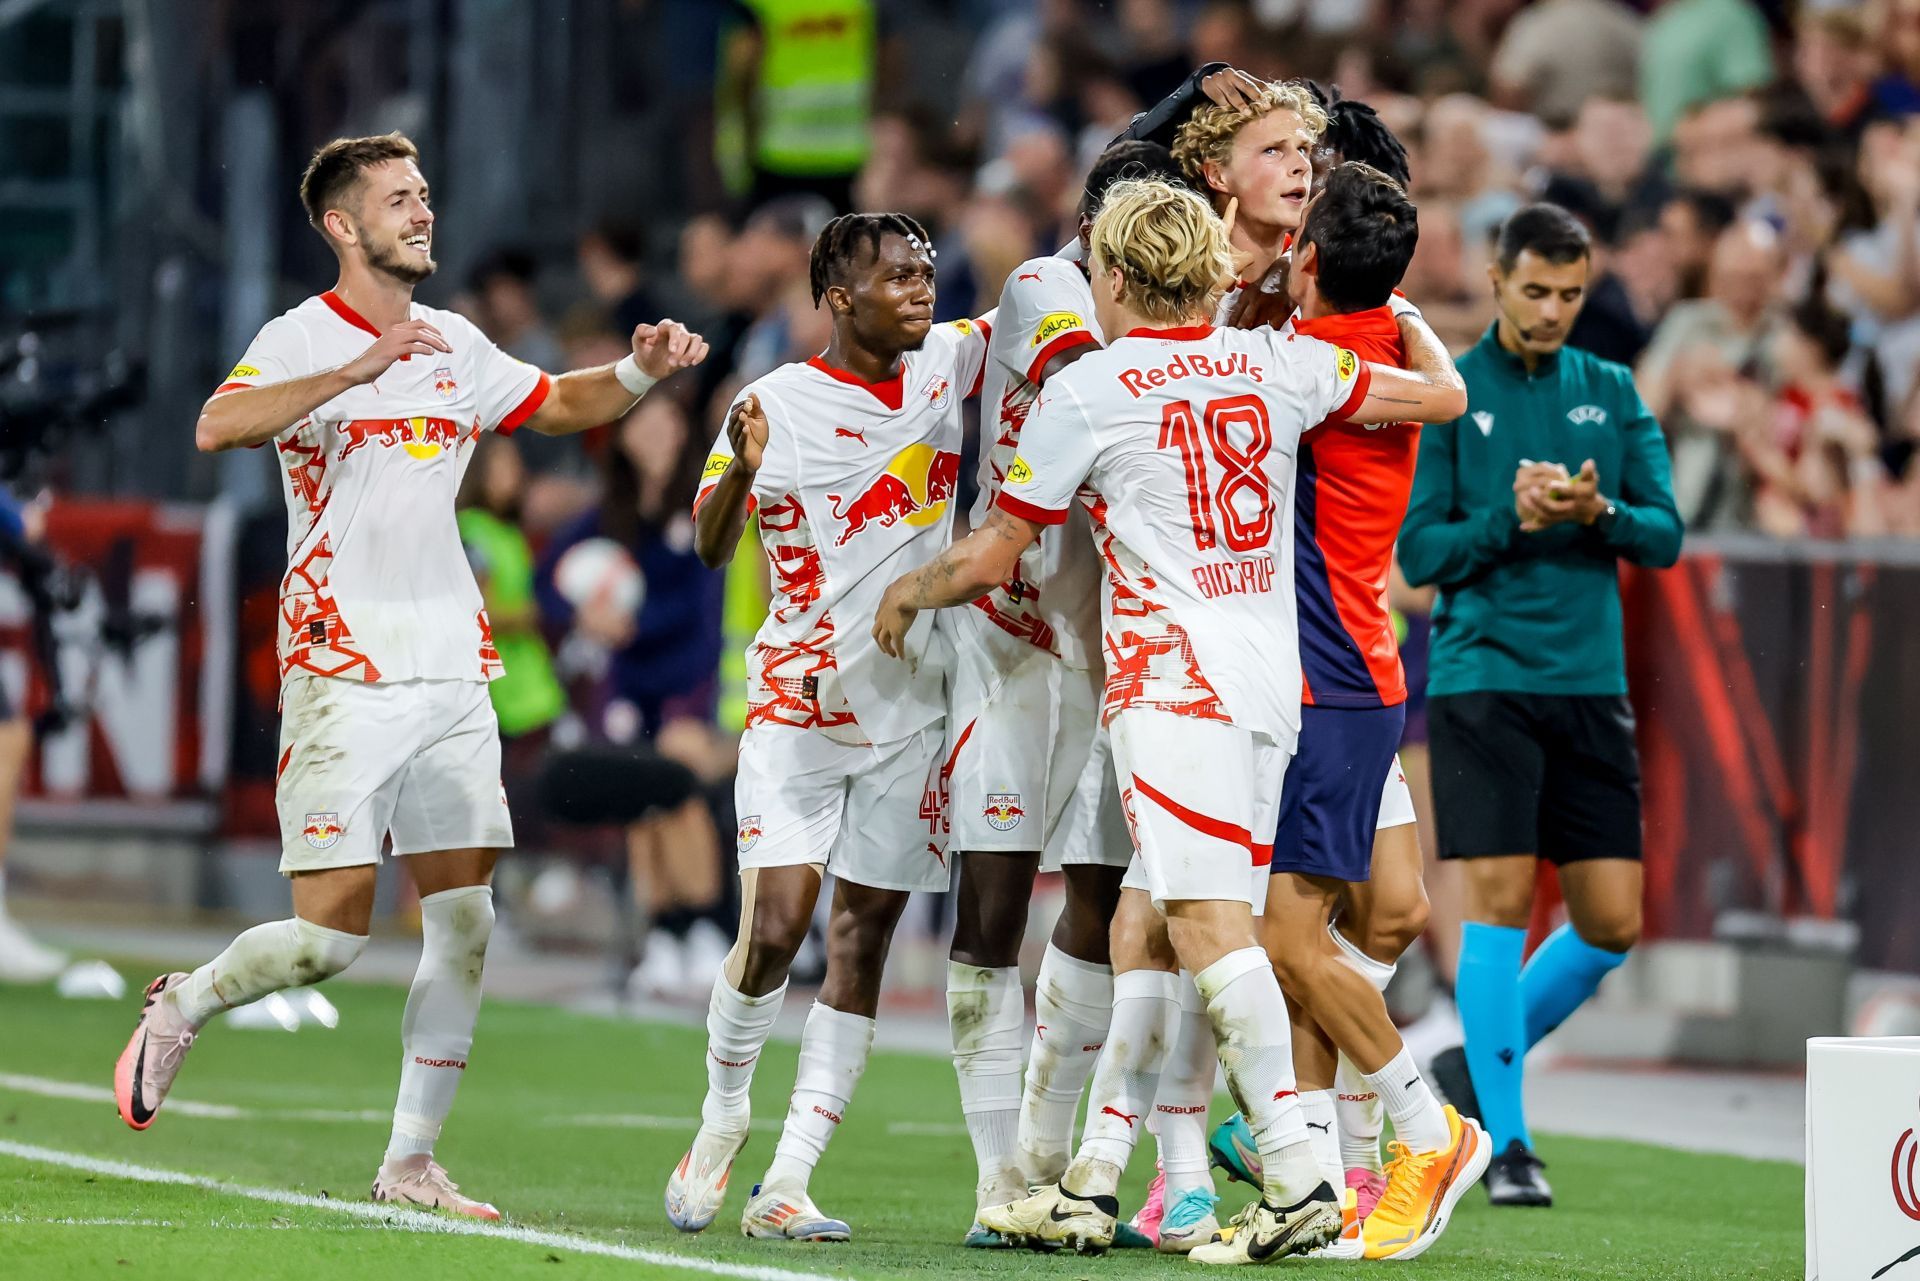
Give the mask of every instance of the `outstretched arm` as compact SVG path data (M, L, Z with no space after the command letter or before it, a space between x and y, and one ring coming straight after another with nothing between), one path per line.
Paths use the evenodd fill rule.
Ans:
M905 636L919 610L946 608L972 601L1012 575L1022 554L1039 536L1042 526L995 507L982 527L952 545L929 563L895 580L888 588L879 607L872 632L882 651L895 658L903 657Z
M553 379L549 394L525 424L529 429L551 436L574 434L622 418L655 383L680 370L702 363L709 349L705 339L670 318L655 325L637 325L632 336L633 355L605 366L566 373Z
M1369 363L1370 382L1367 396L1351 421L1363 424L1412 420L1427 423L1445 422L1465 414L1468 404L1465 384L1444 345L1418 313L1408 312L1395 316L1405 345L1407 370Z

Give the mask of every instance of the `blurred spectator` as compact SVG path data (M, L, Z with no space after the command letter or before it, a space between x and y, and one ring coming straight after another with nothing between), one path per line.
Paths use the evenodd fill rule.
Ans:
M1682 189L1669 196L1659 210L1659 225L1665 237L1675 276L1676 296L1681 299L1698 298L1704 293L1708 268L1714 245L1735 217L1734 205L1723 196L1695 189Z
M1839 537L1882 532L1878 494L1885 477L1878 455L1878 433L1853 391L1841 382L1840 371L1850 344L1847 321L1815 296L1791 310L1773 338L1769 354L1780 385L1769 415L1742 428L1741 450L1755 477L1754 518L1761 531L1781 537Z
M852 181L869 154L868 128L876 73L878 40L874 0L724 0L741 20L722 46L723 74L719 86L728 126L717 136L722 172L735 175L735 189L755 205L782 194L801 192L821 195L839 212L851 209Z
M458 496L458 528L482 596L505 674L491 683L490 692L504 744L549 727L566 709L565 693L555 675L550 654L540 626L540 613L534 590L534 553L519 523L527 475L514 439L495 433L483 433L477 442Z
M1880 61L1860 12L1849 8L1805 8L1799 17L1791 67L1798 86L1829 126L1854 137L1867 121L1883 111L1875 99L1873 81Z
M1657 140L1667 140L1688 108L1767 84L1775 74L1770 39L1763 16L1749 0L1664 0L1645 29L1641 66L1640 95Z
M1706 297L1676 304L1662 320L1636 373L1642 393L1654 415L1664 419L1678 384L1673 372L1676 356L1699 345L1715 348L1731 368L1743 372L1764 369L1777 316L1782 271L1777 233L1765 223L1745 219L1727 228L1716 242L1708 272Z
M1543 0L1522 9L1508 26L1491 64L1493 96L1500 105L1532 112L1550 122L1571 122L1590 98L1630 98L1637 89L1643 18L1618 0Z
M470 285L479 314L475 319L485 333L508 354L548 372L562 368L562 347L540 311L536 289L537 265L533 254L522 248L505 248L486 256L471 274Z
M1883 74L1876 80L1873 90L1877 106L1893 116L1904 116L1920 113L1920 0L1882 0L1868 9L1873 24L1872 42L1885 58Z
M604 670L595 677L587 664L588 690L575 706L595 741L639 746L690 769L713 793L733 771L731 746L715 727L723 581L705 570L692 550L691 502L705 450L680 402L671 394L648 395L619 425L604 456L603 501L558 534L540 563L536 588L549 627L574 634L569 649L604 656ZM722 857L712 800L701 795L628 827L628 848L636 905L652 923L643 958L632 979L637 989L656 994L709 983L726 953L732 925L723 915ZM555 567L570 547L592 538L608 538L626 548L644 574L645 594L637 615L622 613L612 600L598 597L577 608L557 589Z
M1830 300L1851 318L1858 341L1873 352L1887 404L1904 404L1915 384L1916 367L1920 366L1920 227L1920 160L1912 134L1889 122L1868 126L1862 137L1855 172L1842 196L1836 245L1826 256Z
M606 314L607 321L623 343L628 342L635 326L658 321L664 315L645 285L643 270L644 245L640 234L630 227L607 222L585 233L577 244L577 264L589 293Z
M824 348L830 335L830 322L825 312L816 308L811 295L809 268L811 248L820 231L834 215L833 209L821 196L791 195L775 199L752 214L728 253L728 296L753 314L734 352L734 374L738 381L750 381L786 363L813 355Z

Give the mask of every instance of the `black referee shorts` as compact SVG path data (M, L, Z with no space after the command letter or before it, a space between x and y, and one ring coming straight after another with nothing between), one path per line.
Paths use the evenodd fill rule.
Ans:
M1591 858L1641 858L1642 849L1640 779L1631 706L1624 696L1543 695L1501 692L1474 692L1428 698L1432 791L1441 858L1453 859L1534 853L1558 865Z

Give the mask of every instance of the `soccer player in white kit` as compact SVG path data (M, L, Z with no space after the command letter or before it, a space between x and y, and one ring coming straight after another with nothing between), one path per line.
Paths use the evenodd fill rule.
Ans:
M496 855L513 841L499 770L500 744L487 684L503 670L454 519L454 494L482 431L570 433L622 417L656 380L705 358L705 342L672 321L635 328L632 354L616 364L554 377L504 354L462 316L412 303L413 289L433 272L434 215L414 144L399 133L331 142L314 156L300 183L308 218L340 260L338 284L268 323L200 413L195 440L202 451L271 444L289 508L289 568L281 587L278 644L283 716L276 798L294 916L248 930L199 970L156 977L114 1077L120 1115L138 1131L151 1126L199 1029L218 1012L344 971L366 947L382 845L389 836L420 890L423 950L403 1019L401 1080L389 1145L373 1184L372 1197L497 1220L494 1207L460 1194L432 1151L469 1058L493 913L490 879Z
M905 664L879 653L869 627L886 583L947 547L959 474L963 400L978 393L991 329L987 320L933 324L933 248L920 224L901 214L852 214L827 224L813 247L812 294L832 312L833 336L823 355L781 368L742 389L708 461L696 501L696 546L715 569L731 559L753 510L772 573L772 611L747 652L749 706L736 786L742 913L738 938L710 999L702 1126L665 1188L667 1218L683 1231L704 1230L722 1207L732 1164L748 1138L752 1071L785 997L788 969L806 934L826 871L835 874L826 978L806 1022L788 1115L771 1166L748 1200L740 1224L750 1238L847 1241L849 1225L820 1213L807 1191L812 1172L842 1119L871 1049L882 972L893 931L911 893L948 888L946 680L952 665L951 640L928 619L905 640Z
M1018 1202L982 1211L981 1222L1017 1243L1103 1251L1114 1238L1117 1182L1153 1100L1166 1047L1176 1035L1180 968L1193 972L1232 1092L1251 1122L1262 1159L1262 1196L1235 1218L1233 1240L1197 1246L1190 1257L1209 1263L1262 1262L1324 1245L1340 1232L1339 1202L1314 1162L1294 1092L1285 1002L1255 931L1254 911L1263 901L1282 776L1299 728L1300 682L1288 513L1294 458L1302 432L1330 418L1363 422L1448 419L1465 405L1457 379L1428 379L1358 361L1350 352L1310 339L1213 328L1209 322L1233 266L1224 226L1198 195L1148 180L1114 186L1091 231L1095 311L1110 344L1055 378L1035 406L992 517L984 527L888 589L874 627L883 649L896 653L920 609L952 607L1000 580L1045 526L1062 521L1077 495L1088 510L1106 567L1104 714L1135 851L1121 906L1150 904L1152 929L1114 931L1115 1007L1082 1149L1059 1183Z
M1106 1034L1113 999L1108 934L1131 849L1097 712L1101 677L1099 604L1101 568L1085 515L1077 512L1027 550L1010 576L951 617L958 653L950 704L952 732L965 738L955 756L950 789L960 882L947 985L953 1055L963 1111L977 1159L976 1210L1026 1196L1029 1184L1055 1181L1067 1165L1078 1102ZM971 523L984 524L1018 448L1021 428L1046 380L1102 345L1085 263L1051 255L1023 262L1011 272L999 296L983 388L979 491ZM1021 1050L1026 1017L1018 962L1034 881L1044 863L1063 872L1067 898L1041 961L1035 991L1036 1028L1022 1084ZM1081 248L1106 189L1122 178L1158 177L1181 182L1172 154L1157 144L1128 140L1104 151L1087 178L1081 209ZM1005 1243L975 1223L964 1239L968 1246L991 1248Z

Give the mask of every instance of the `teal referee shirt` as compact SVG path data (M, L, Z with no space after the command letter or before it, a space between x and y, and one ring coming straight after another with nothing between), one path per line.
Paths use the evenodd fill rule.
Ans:
M1571 347L1540 359L1532 371L1500 345L1494 327L1457 363L1470 397L1464 417L1423 429L1415 480L1398 547L1399 564L1410 583L1436 585L1428 695L1489 691L1560 695L1623 695L1626 691L1618 560L1661 568L1675 563L1683 540L1663 432L1638 395L1628 368ZM1512 482L1523 460L1560 463L1575 474L1589 457L1596 463L1600 491L1618 511L1608 530L1571 523L1523 534L1515 510Z

